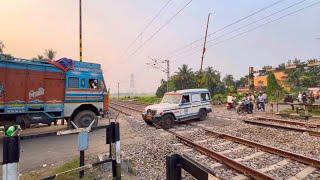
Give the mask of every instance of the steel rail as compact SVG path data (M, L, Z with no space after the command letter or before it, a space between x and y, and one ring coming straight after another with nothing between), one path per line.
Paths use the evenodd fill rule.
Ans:
M305 128L294 127L288 126L281 124L271 124L269 123L256 120L249 120L245 119L247 120L241 120L247 123L249 123L257 125L266 126L275 128L279 128L291 130L302 132L306 132L310 134L308 135L316 136L320 137L320 131L316 131Z
M320 168L320 161L316 159L307 157L305 156L294 153L284 150L279 149L271 146L265 145L255 142L238 137L223 133L211 130L201 127L201 128L207 132L215 135L221 138L233 141L250 147L257 148L266 152L284 157L289 159L294 160L301 163L309 165L313 167Z
M193 148L203 154L204 154L213 159L215 159L228 166L246 175L256 179L262 179L266 180L271 179L275 179L270 176L257 170L251 168L235 161L227 157L220 153L213 151L202 146L194 142L188 138L182 136L172 131L168 130L166 130L172 134L181 141L181 142L190 147Z
M128 101L116 100L112 100L113 102L122 103L126 103L131 105L144 106L152 105L153 104L147 103L141 103L133 101Z
M111 102L109 103L120 107L121 107L132 110L138 112L142 113L143 111L142 110L138 110L138 109L123 105Z
M257 118L259 120L271 121L274 122L286 124L295 125L307 127L320 127L320 124L308 123L300 122L296 121L292 121L280 119L271 118L259 116L255 116L255 118Z
M109 108L114 109L112 110L118 111L118 112L123 114L127 116L131 116L131 114L123 111L117 108L113 107L109 105Z

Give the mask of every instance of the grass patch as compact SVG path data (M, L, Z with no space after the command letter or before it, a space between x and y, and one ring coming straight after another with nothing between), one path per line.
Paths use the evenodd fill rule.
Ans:
M63 172L79 167L79 158L74 158L74 159L56 168L49 168L40 170L40 172L32 172L24 174L23 175L21 178L23 180L30 180L39 179L52 175ZM75 180L79 179L79 172L73 172L54 178L57 180L64 180L66 179L71 180ZM85 175L83 179L85 180L94 179L95 176L91 170L85 170Z
M122 100L133 100L139 103L149 104L153 104L158 103L161 101L161 98L157 98L156 96L135 96L131 97L133 96L129 97L131 96L128 96L120 98Z
M295 114L297 113L296 110L292 110L292 108L288 108L280 111L281 114L285 114L289 115L291 114ZM308 112L309 115L314 116L320 116L320 109L309 109ZM304 110L300 110L299 109L298 114L303 115L305 114Z

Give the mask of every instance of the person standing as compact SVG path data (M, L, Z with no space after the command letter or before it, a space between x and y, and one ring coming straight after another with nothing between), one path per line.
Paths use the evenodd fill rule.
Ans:
M298 102L302 103L302 94L303 93L299 92L298 97Z
M262 93L260 93L257 99L257 108L258 110L263 109L261 110L265 111L265 99Z

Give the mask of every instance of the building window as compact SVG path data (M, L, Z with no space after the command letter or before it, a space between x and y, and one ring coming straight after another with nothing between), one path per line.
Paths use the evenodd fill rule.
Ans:
M68 88L79 88L79 78L71 77L68 79Z

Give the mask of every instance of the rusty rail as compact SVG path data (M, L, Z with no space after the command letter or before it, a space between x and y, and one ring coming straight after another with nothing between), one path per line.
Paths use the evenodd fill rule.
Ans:
M221 138L227 139L241 144L255 148L257 148L266 152L267 152L287 158L305 164L318 168L320 168L320 161L316 159L307 157L305 156L294 153L276 148L271 146L264 145L256 142L251 141L238 137L237 137L227 134L214 131L205 128L201 128L204 130L209 133L213 134Z
M307 127L320 127L320 124L307 123L295 121L292 121L280 119L270 118L266 117L256 116L255 118L259 119L257 120L262 120L274 122L286 124L295 125Z
M168 130L166 130L175 136L177 138L183 143L188 146L193 148L203 154L204 154L213 159L215 159L228 166L246 175L256 179L262 179L266 180L271 179L275 179L270 176L264 173L258 171L242 164L235 161L227 157L220 153L213 151L202 146L185 137L182 136L172 131Z
M138 110L138 109L123 105L112 102L109 103L123 108L130 109L130 110L142 113L143 111L142 110ZM113 107L112 107L110 108L117 109Z
M313 136L317 136L320 137L320 131L316 131L305 128L294 127L288 126L281 124L272 124L265 122L264 122L257 120L249 120L245 119L247 120L241 120L247 123L249 123L257 125L272 127L280 128L285 129L297 131L302 132L306 132Z

